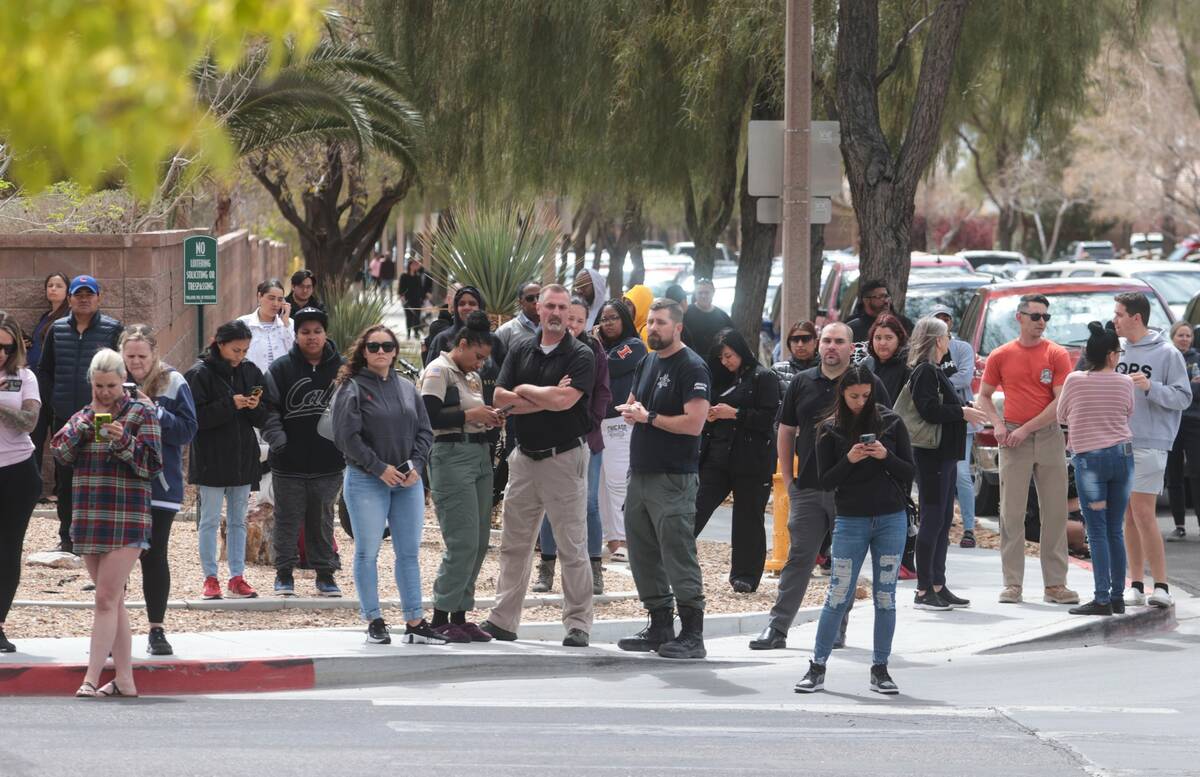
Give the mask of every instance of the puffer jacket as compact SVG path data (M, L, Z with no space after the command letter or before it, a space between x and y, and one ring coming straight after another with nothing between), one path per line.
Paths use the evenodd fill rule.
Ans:
M81 335L77 330L74 314L54 322L44 344L38 368L38 381L43 403L52 407L57 418L66 419L92 401L92 392L86 376L93 356L100 350L106 348L116 349L118 341L124 330L121 322L98 311L93 317L87 329Z

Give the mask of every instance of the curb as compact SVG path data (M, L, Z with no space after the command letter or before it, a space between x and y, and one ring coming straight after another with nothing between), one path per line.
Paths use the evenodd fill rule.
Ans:
M170 600L167 605L168 609L201 611L244 611L267 612L290 610L318 610L359 609L359 602L356 598L302 597L279 597L262 596L252 599L191 600L187 599ZM93 609L94 603L90 601L31 600L15 600L12 607L43 607L51 609ZM563 595L527 595L523 605L526 609L545 606L562 607ZM637 592L619 592L594 596L593 603L600 604L636 600ZM397 598L381 599L380 604L383 608L401 608L401 600ZM476 599L476 608L481 609L494 607L495 598ZM145 601L128 601L125 606L132 609L144 609ZM422 607L427 610L433 610L434 601L429 599L422 602Z
M1172 630L1177 626L1176 610L1173 606L1169 608L1147 607L1118 616L1086 616L1078 626L1062 629L1058 623L1045 627L1042 633L1023 639L1009 640L1004 644L976 651L980 655L995 655L1038 650L1059 649L1094 646L1105 642L1124 640Z

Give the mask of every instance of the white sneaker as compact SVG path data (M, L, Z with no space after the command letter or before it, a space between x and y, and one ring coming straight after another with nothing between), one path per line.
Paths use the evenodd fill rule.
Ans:
M1173 606L1173 598L1168 591L1156 587L1154 591L1147 601L1150 606L1166 609Z
M1129 588L1124 593L1124 599L1126 606L1141 606L1146 604L1146 598L1144 593L1133 588Z

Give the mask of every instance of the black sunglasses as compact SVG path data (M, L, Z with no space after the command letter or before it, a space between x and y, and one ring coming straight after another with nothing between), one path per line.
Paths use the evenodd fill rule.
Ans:
M397 347L395 343L391 342L368 342L365 346L367 351L373 353L377 353L381 351L385 353L391 353L395 351Z
M1042 321L1049 322L1051 319L1051 314L1047 313L1029 313L1021 311L1020 313L1029 317L1031 321L1037 322Z
M788 338L789 344L798 342L803 343L810 343L816 336L809 334L800 334L798 335L794 335Z
M535 294L524 295L523 300L524 302L529 303L535 302L539 299L539 295Z
M16 342L7 344L0 345L0 350L2 350L8 355L12 355L16 352L17 348Z

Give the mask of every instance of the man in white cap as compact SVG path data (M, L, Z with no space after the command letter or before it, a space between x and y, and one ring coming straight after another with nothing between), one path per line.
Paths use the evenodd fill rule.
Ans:
M972 385L975 367L975 352L970 344L954 335L955 331L952 308L939 304L931 308L929 315L945 322L952 333L949 350L941 366L955 389L960 401L965 405L974 400ZM975 520L975 498L971 467L971 461L974 433L982 428L968 423L964 458L958 462L956 488L964 530L959 547L972 548L976 546L973 528Z

